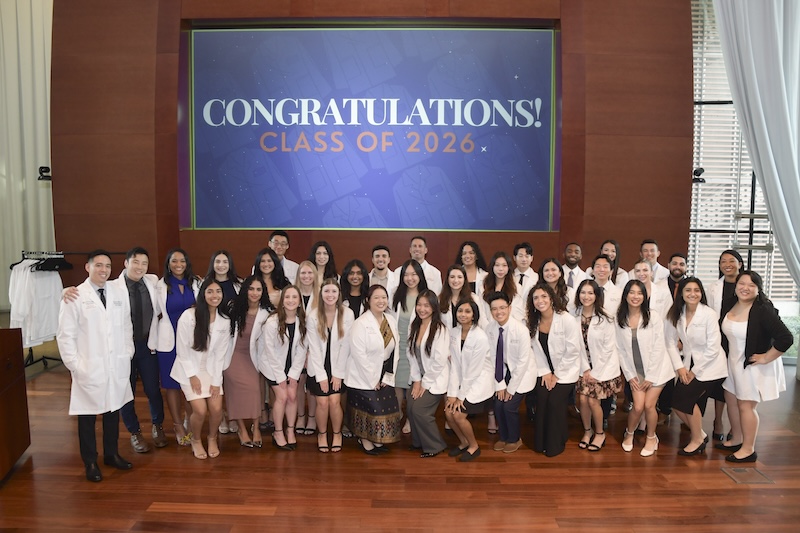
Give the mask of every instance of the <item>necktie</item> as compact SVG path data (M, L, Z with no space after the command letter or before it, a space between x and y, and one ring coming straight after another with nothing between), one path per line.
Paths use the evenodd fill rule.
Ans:
M574 275L573 271L570 271L569 274L567 283L568 287L573 287L574 285Z
M496 359L495 378L498 383L504 380L504 354L503 329L501 326L499 329L499 335L497 344L496 355Z
M106 305L106 301L105 294L104 295L105 290L103 288L100 288L98 289L99 297L105 309Z
M519 284L522 285L523 285L523 281L525 274L521 273L520 272L519 279Z

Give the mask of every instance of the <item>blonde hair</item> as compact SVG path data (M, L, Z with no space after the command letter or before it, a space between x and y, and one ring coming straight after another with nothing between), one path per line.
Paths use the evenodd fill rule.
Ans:
M308 260L303 260L298 266L297 274L295 284L300 290L300 272L303 267L308 266L311 270L313 274L313 278L311 294L318 296L319 291L320 287L320 279L316 265ZM312 309L317 306L317 302L315 300L312 304ZM302 290L301 292L301 298L302 296ZM311 310L309 308L309 313Z
M322 301L322 291L326 285L334 285L339 291L339 295L336 304L336 319L339 339L345 335L343 323L343 311L344 309L340 284L333 278L326 278L322 282L317 294L318 298L317 307L317 316L318 320L317 329L321 339L327 342L327 323L325 311Z

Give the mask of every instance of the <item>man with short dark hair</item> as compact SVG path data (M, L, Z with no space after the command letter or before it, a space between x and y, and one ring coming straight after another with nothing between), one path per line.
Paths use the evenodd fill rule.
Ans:
M299 264L285 257L290 245L289 240L289 236L287 232L282 230L275 230L270 235L268 245L276 254L281 262L285 275L292 285L295 283Z
M493 450L511 454L518 450L522 443L521 437L519 407L525 395L533 389L538 375L531 345L529 331L524 324L511 316L511 303L507 294L496 290L488 296L489 309L494 320L487 325L486 330L491 349L492 358L495 362L495 389L494 412L498 423L499 439L494 446Z
M390 262L390 251L387 245L379 244L372 248L372 263L374 268L369 272L369 285L379 284L388 290L393 290L397 288L399 280L396 274L389 268Z
M640 246L640 256L641 260L646 262L650 265L653 275L653 282L657 283L666 279L669 275L668 269L662 265L658 263L660 252L657 241L653 239L644 239ZM629 271L630 279L636 279L633 269Z
M61 301L57 339L60 354L65 367L71 371L72 381L69 414L78 416L78 432L81 456L84 461L87 479L96 482L102 481L102 474L97 464L97 445L95 435L96 415L102 414L104 463L122 470L131 469L132 465L118 454L119 420L119 409L133 399L130 382L131 362L134 353L133 334L129 297L125 290L107 281L111 273L111 254L103 250L97 250L88 254L86 269L89 277L77 288L78 296L74 302Z
M679 282L686 277L687 269L687 260L685 255L681 253L673 253L668 264L669 276L667 279L667 283L671 294L672 294L673 301L676 299Z
M513 256L516 267L513 273L513 278L517 285L517 290L526 302L529 291L538 281L538 274L531 266L534 259L534 253L532 245L528 242L523 242L515 245L513 251Z
M585 271L581 269L580 264L582 257L582 250L580 245L575 242L570 242L565 246L564 253L564 262L563 267L565 283L569 286L577 290L579 283L588 277Z

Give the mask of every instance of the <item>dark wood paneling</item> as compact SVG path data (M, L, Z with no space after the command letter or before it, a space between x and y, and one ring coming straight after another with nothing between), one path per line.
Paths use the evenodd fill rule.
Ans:
M560 0L497 0L490 2L482 0L449 0L450 16L459 17L525 19L560 19Z
M287 18L291 16L291 10L292 0L274 0L266 1L240 0L227 0L223 2L216 0L182 0L181 15L182 19L239 19L262 18Z

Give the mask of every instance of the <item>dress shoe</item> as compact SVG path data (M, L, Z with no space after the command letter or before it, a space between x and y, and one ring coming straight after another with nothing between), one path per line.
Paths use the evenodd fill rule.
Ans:
M738 458L733 454L726 456L725 461L733 463L752 463L756 462L758 457L756 452L753 453L743 458Z
M730 445L726 445L722 442L718 442L714 444L714 448L717 449L734 453L740 449L741 449L742 445L743 444Z
M472 461L480 456L481 452L481 448L477 448L475 452L471 453L466 450L464 452L458 459L458 461L463 462L468 462Z
M379 452L377 448L373 447L374 448L367 449L364 445L361 439L358 439L358 444L363 453L368 454L366 455L376 456L381 454L381 452Z
M707 444L708 443L704 442L691 451L687 451L684 449L679 449L677 454L681 456L690 456L699 455L705 452Z
M628 432L626 427L625 432L625 433L623 437L621 446L624 451L626 452L630 452L632 451L634 446L633 439L632 439L630 444L626 445L625 442L625 438L628 436L634 437L634 433L632 433Z
M495 451L503 451L503 450L507 443L501 440L499 440L494 444L493 449Z
M452 448L451 448L447 455L450 457L454 457L462 455L467 449L469 447L460 448L462 447L457 446Z
M639 454L643 457L649 457L653 455L657 451L659 442L657 435L651 436L646 436L647 440L651 440L655 439L655 443L653 449L648 450L644 447Z
M507 454L513 453L517 451L521 446L522 445L522 441L520 438L518 441L511 443L507 443L504 447L502 451Z
M223 410L223 415L220 424L218 428L219 433L224 434L230 433L230 429L227 417L227 413Z
M376 444L373 449L378 452L379 455L387 454L390 453L390 449L387 447L383 445L377 446Z
M131 435L130 439L133 450L137 453L145 453L150 451L150 447L145 441L141 431L132 434Z
M725 438L725 434L724 433L720 433L712 432L712 439L715 441L724 442Z
M152 435L154 442L155 448L161 448L167 446L168 441L164 432L163 428L161 424L154 424L152 427Z
M86 479L93 482L98 482L102 481L102 474L96 462L93 462L85 465Z
M422 458L429 458L437 456L437 455L442 452L424 452L420 454L421 459Z
M128 470L133 468L133 464L123 458L118 454L112 456L108 457L104 457L104 464L122 470Z

